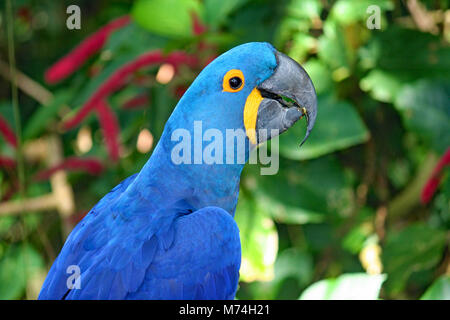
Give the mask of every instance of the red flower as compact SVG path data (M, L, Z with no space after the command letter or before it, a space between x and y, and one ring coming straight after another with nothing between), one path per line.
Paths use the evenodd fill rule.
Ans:
M0 133L8 143L14 147L17 147L17 141L15 135L13 131L8 124L5 119L3 119L0 115Z
M110 157L114 161L118 161L120 148L119 139L119 133L120 129L116 116L112 111L106 101L109 96L128 82L134 72L141 68L152 65L167 63L173 65L176 73L181 65L186 65L192 67L198 66L199 62L196 57L179 51L173 52L166 55L160 50L152 50L138 57L134 60L125 64L113 72L107 80L100 85L97 89L87 100L77 113L71 118L63 123L63 128L67 130L74 127L83 121L83 120L90 112L95 111L98 117L103 133ZM128 23L130 20L129 16L124 16L111 22L86 39L70 53L59 61L47 71L45 77L48 82L56 82L66 77L79 67L82 63L101 48L106 41L110 33ZM141 96L126 102L123 108L131 108L139 105L148 103L148 96ZM197 15L193 13L193 33L200 34L206 31L206 27L201 23Z
M66 78L76 70L89 58L101 49L112 32L122 27L130 22L130 18L128 15L120 17L112 21L98 30L80 43L77 47L64 57L58 61L45 72L45 80L49 83L55 83Z
M33 18L32 13L29 7L27 6L21 6L17 11L17 15L24 21L28 23L31 23Z
M144 94L140 94L142 95L138 95L128 100L122 105L122 109L133 109L139 107L148 105L149 101L149 99L148 95Z
M13 186L9 186L9 188L1 195L1 199L0 199L3 203L3 201L7 201L16 193L18 189L17 186L11 185Z
M109 154L109 155L114 162L118 161L119 155L119 148L120 150L119 141L119 128L118 121L114 112L112 112L110 107L105 101L101 101L96 107L96 112L98 116L100 124Z
M16 165L16 163L14 159L8 157L0 156L0 167L9 168L14 168Z
M421 200L423 204L427 204L433 197L439 185L441 178L443 169L450 164L450 149L449 147L438 163L434 169L432 174L430 178L425 185L422 191Z
M74 157L69 157L63 161L63 162L48 169L41 171L35 175L33 179L37 181L47 180L51 176L58 171L62 170L77 171L82 171L90 173L92 175L97 175L101 173L103 169L102 163L98 160L94 158L83 158L85 159Z
M188 87L184 85L180 85L175 88L175 92L174 92L176 97L181 98L184 94L187 91Z
M164 56L160 50L153 50L140 56L136 59L124 65L113 73L97 90L87 101L73 118L65 122L62 126L66 129L69 129L79 124L101 101L106 99L110 94L120 88L127 80L131 74L142 67L156 64L167 63L173 64L176 70L181 65L185 64L191 66L195 65L197 63L197 59L183 52L173 52L166 56Z
M207 28L200 20L198 15L194 12L192 12L191 15L193 23L192 26L192 30L195 35L200 35L206 32Z

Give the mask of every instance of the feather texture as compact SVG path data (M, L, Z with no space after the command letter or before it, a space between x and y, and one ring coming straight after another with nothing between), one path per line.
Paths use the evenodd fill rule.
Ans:
M38 299L233 299L238 285L241 251L238 227L233 219L238 197L240 176L245 162L208 164L173 163L171 151L178 142L171 139L173 131L182 128L194 136L193 124L201 120L205 130L213 128L225 134L228 128L243 129L242 115L246 99L254 87L272 74L276 66L274 48L266 43L250 43L235 48L217 58L204 69L178 103L167 123L161 138L150 158L139 173L127 178L99 201L73 230L49 272ZM237 93L223 92L222 77L228 70L240 68L245 76L245 87ZM79 268L79 287L69 288L68 281L72 274L67 272L72 265ZM238 151L235 139L233 149L236 160L240 151L248 161L248 138L245 150Z

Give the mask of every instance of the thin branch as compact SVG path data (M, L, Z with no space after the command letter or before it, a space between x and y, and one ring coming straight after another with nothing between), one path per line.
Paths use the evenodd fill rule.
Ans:
M416 25L421 31L425 32L429 32L435 34L437 34L439 30L438 29L433 18L433 15L428 12L423 4L422 4L417 0L407 0L407 6Z
M412 209L420 204L421 192L432 172L438 161L438 157L434 154L429 154L421 165L413 180L409 184L404 190L389 203L387 207L388 213L387 219L390 221L396 220L411 211Z
M5 61L0 60L0 75L9 81L11 81L15 78L17 86L25 93L43 105L48 105L53 99L53 94L40 84L26 75L15 68L9 65ZM15 77L10 76L14 73Z
M13 215L19 215L23 212L41 211L52 210L56 208L57 202L54 194L49 194L45 195L32 198L24 199L20 201L10 201L0 204L0 216Z
M25 192L25 174L22 150L22 142L21 125L20 112L18 102L18 96L17 81L15 73L15 59L14 36L13 10L12 7L11 0L6 1L7 40L8 44L8 53L10 69L9 71L11 76L11 92L13 112L14 116L16 141L17 143L16 149L16 153L17 169L19 184L19 192L24 198Z
M56 199L58 212L60 213L62 219L65 221L68 216L72 215L75 211L75 204L73 191L70 185L67 181L67 176L65 170L61 170L56 172L50 177L50 181L53 193ZM63 161L61 140L56 136L55 135L48 137L48 158L47 162L50 167L57 165ZM63 230L67 233L68 230Z
M75 212L75 203L73 190L67 180L67 176L65 170L59 170L51 175L50 181L52 193L50 194L34 198L27 198L20 201L12 201L0 203L0 216L5 215L18 215L22 212L33 211L40 211L57 210L63 222L63 233L67 236L72 227L68 218ZM55 134L46 138L47 144L39 144L42 149L40 154L45 155L48 167L51 167L62 162L63 158L62 153L62 147L60 139Z
M66 236L71 228L66 218L75 212L75 202L72 188L68 183L65 171L62 170L52 175L50 181L53 192L51 195L28 199L24 199L22 205L13 201L0 204L0 215L15 215L20 213L20 210L29 210L30 208L35 211L58 210L63 222L63 232ZM11 82L15 80L18 88L41 104L44 105L49 105L54 98L53 94L40 84L4 61L0 60L0 75ZM30 150L30 156L36 157L43 156L47 157L47 161L50 166L54 165L62 161L62 149L60 139L56 136L52 136L47 140L48 144L44 143L40 140L29 144L38 147L34 150ZM46 151L42 152L42 146ZM28 153L28 147L24 151ZM71 109L67 106L63 106L69 109ZM40 148L39 152L35 151Z

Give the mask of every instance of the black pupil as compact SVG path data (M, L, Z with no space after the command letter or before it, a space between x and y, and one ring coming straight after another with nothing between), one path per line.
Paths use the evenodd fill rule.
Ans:
M241 86L242 82L242 80L238 77L234 77L229 80L230 87L233 89L237 89Z

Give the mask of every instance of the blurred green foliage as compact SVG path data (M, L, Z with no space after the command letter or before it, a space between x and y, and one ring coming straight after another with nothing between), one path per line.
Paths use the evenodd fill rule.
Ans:
M301 121L280 137L280 153L280 171L275 176L260 176L258 166L248 165L244 170L236 219L241 231L243 258L238 299L450 299L449 233L450 221L450 176L448 170L443 172L440 187L427 206L420 203L420 192L438 159L450 145L450 29L444 17L449 15L448 2L437 0L420 1L420 8L436 28L424 31L407 1L374 0L221 0L51 1L15 0L14 20L17 68L42 84L45 70L98 28L120 15L131 14L132 23L114 32L101 50L70 78L50 88L55 98L45 107L21 92L19 97L24 141L29 142L55 133L62 137L64 156L81 155L75 144L80 128L62 132L57 125L75 113L115 70L151 49L182 50L203 59L248 41L268 41L303 65L312 78L318 93L318 118L310 138L302 148L297 148L306 126ZM136 143L140 130L148 128L157 142L166 121L177 101L176 88L189 85L200 70L182 68L171 82L165 85L154 82L157 66L137 72L136 77L149 80L137 85L134 81L112 95L109 101L120 122L122 151L119 163L110 163L96 117L90 116L81 125L92 132L93 146L85 155L102 158L107 169L98 177L79 172L69 173L69 181L74 190L77 212L84 213L121 180L139 170L150 155L136 151ZM63 222L55 210L0 217L0 299L35 298L43 277L64 242ZM47 164L32 161L26 164L26 197L37 196L50 192L49 182L33 182L29 179L35 172L47 168ZM1 78L0 83L0 113L14 129L9 82ZM82 30L69 30L65 27L66 7L74 2L81 7ZM17 181L17 172L0 167L0 197ZM150 97L146 107L128 110L119 107L127 100L143 93ZM366 9L374 4L380 9L380 29L369 29L366 24L370 14ZM8 60L6 32L0 34L0 60ZM193 13L206 27L206 33L193 34ZM14 157L14 149L0 138L0 155ZM5 30L5 11L2 3L1 29Z

